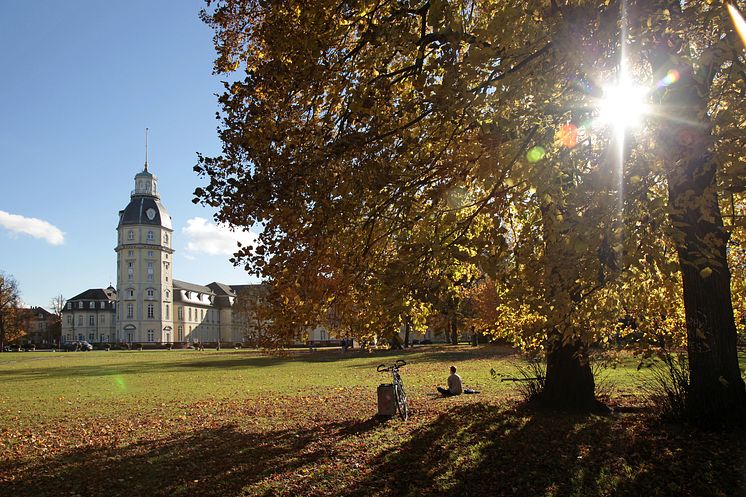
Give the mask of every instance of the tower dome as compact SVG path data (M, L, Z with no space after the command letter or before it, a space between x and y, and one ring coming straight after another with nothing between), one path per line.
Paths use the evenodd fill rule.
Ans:
M131 200L124 210L120 211L120 217L118 227L126 225L147 225L160 226L169 229L173 229L172 224L171 217L165 207L161 202L157 190L157 178L150 171L149 173L146 162L145 169L135 176L135 188L131 193Z

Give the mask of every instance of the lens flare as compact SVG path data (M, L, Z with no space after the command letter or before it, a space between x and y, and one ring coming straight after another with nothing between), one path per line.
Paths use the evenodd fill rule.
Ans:
M670 69L667 73L665 77L660 80L656 86L657 88L661 88L669 86L679 81L680 77L679 71L675 69Z
M727 7L734 24L734 26L737 32L746 47L746 22L743 17L737 9L731 4L727 4Z
M572 148L576 146L578 142L578 129L574 124L569 123L562 126L557 132L555 136L555 140L563 146L567 148Z
M532 163L538 162L544 158L546 154L546 152L544 148L540 146L535 146L527 152L527 160Z
M127 387L124 379L122 375L117 375L115 376L114 377L114 381L117 388L121 391L126 391Z

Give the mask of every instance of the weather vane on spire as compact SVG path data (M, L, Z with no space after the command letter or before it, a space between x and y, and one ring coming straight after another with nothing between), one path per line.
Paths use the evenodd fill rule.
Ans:
M148 129L146 126L145 133L145 172L148 172Z

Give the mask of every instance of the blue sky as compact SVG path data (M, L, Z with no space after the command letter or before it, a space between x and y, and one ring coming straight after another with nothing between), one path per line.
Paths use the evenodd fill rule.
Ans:
M227 261L235 244L231 234L214 226L211 210L192 204L192 191L203 182L192 172L197 152L214 155L220 151L215 113L218 109L215 93L222 91L219 78L212 75L212 31L197 18L203 3L197 0L130 0L123 2L84 0L56 1L5 0L0 18L0 148L0 270L17 278L25 304L47 307L57 293L69 298L87 289L116 284L116 228L119 211L127 205L135 174L142 169L144 160L144 128L150 128L150 170L158 177L161 196L174 221L174 278L202 284L216 281L239 284L254 280Z

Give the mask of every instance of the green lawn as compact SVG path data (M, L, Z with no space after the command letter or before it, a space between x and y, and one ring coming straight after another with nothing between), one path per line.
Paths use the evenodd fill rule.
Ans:
M513 376L517 357L504 347L427 347L404 352L297 352L279 357L248 351L148 351L0 353L0 495L340 495L349 496L386 495L743 495L746 488L746 439L741 433L708 434L654 420L640 395L647 371L637 371L637 359L623 355L616 368L603 371L606 400L620 412L606 417L533 412L520 407L512 383L494 380L489 370ZM376 365L402 356L408 361L403 373L414 417L406 423L376 420L376 386L389 378L374 371ZM466 385L480 390L482 394L443 399L433 394L437 384L444 384L450 364L457 365Z

